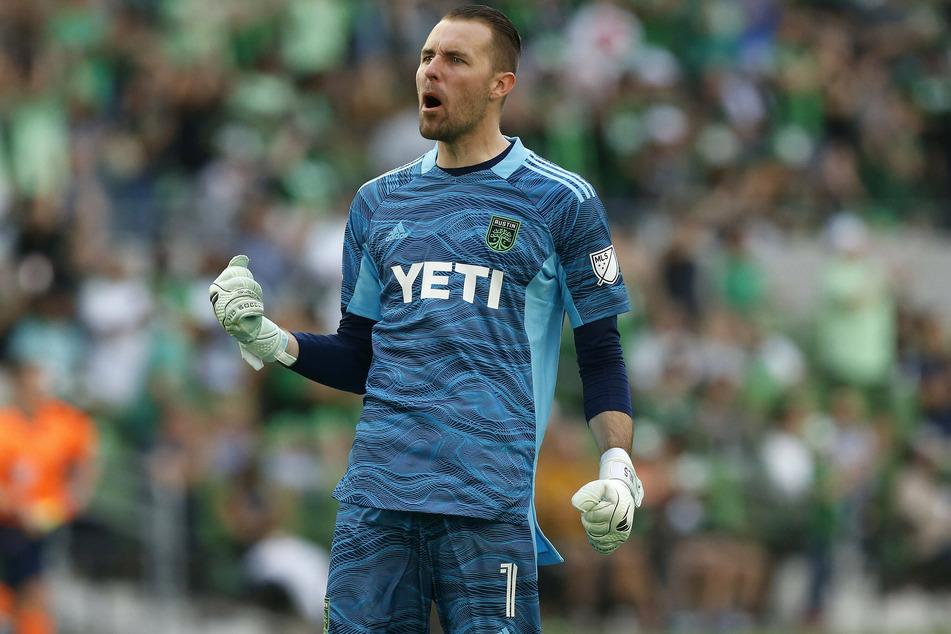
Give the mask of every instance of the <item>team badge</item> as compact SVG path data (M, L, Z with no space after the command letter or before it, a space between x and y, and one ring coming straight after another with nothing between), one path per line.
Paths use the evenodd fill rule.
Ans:
M619 266L613 245L602 250L589 254L590 261L595 274L598 280L597 285L607 284L610 285L616 282L619 277Z
M507 252L514 246L520 226L521 221L493 215L491 218L486 236L486 244L493 250L499 252Z

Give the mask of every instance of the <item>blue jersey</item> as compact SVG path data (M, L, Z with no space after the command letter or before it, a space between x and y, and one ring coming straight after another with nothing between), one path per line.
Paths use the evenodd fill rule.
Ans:
M437 149L360 187L351 207L344 243L342 309L376 321L372 335L373 357L347 471L334 492L338 500L367 507L465 516L517 523L533 518L533 490L536 461L553 399L564 314L573 327L630 310L603 207L589 183L543 159L514 139L511 152L490 168L455 176L435 166ZM539 533L540 564L558 556Z

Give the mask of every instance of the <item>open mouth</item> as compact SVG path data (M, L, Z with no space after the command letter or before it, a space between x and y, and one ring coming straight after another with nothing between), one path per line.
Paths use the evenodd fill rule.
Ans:
M433 110L439 108L442 104L441 100L434 96L430 94L424 94L422 100L422 107L424 111L428 111Z

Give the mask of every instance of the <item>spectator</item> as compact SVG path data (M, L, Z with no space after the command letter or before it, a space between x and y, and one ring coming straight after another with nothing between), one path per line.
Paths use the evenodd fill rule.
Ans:
M685 219L676 224L670 243L659 263L665 296L685 313L691 322L699 321L704 305L704 281L702 277L703 270L699 261L703 226L694 219Z
M864 391L867 406L878 412L888 407L889 383L895 369L897 346L896 313L889 275L882 261L874 255L866 223L853 214L843 213L832 218L826 230L832 254L827 262L820 281L821 294L816 320L816 344L817 360L826 380L831 387L850 386Z
M900 467L894 485L893 495L898 516L907 531L911 554L904 580L906 584L918 584L929 589L946 589L951 586L951 487L947 480L947 465L951 463L951 443L935 429L924 427L912 439L907 456Z
M723 254L722 261L717 271L717 292L724 307L739 314L749 317L753 316L765 307L768 289L765 268L752 252L750 247L747 227L743 224L735 223L726 228L723 235Z
M129 406L144 390L151 340L148 334L153 308L152 290L147 286L145 271L148 262L141 252L128 247L104 257L101 263L101 271L87 276L77 293L77 313L89 337L89 353L85 366L85 388L94 406L118 412Z

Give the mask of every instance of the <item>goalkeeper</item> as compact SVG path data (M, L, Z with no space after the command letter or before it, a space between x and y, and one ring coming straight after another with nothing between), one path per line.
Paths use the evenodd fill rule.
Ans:
M588 181L542 158L500 130L502 104L514 86L521 44L517 30L503 13L478 5L451 10L433 29L421 51L416 75L420 133L436 145L424 156L363 185L353 200L345 233L340 325L335 335L289 332L266 318L262 292L244 256L236 256L209 288L215 314L252 367L275 361L316 382L365 396L346 472L333 494L340 503L332 545L326 609L328 633L427 632L432 601L447 634L528 634L540 631L537 566L562 561L536 524L533 497L536 462L552 404L563 320L567 316L573 327L584 394L585 415L601 455L599 478L581 487L572 499L593 548L609 554L626 540L643 494L628 453L632 443L631 399L617 328L617 315L630 309L602 204Z

